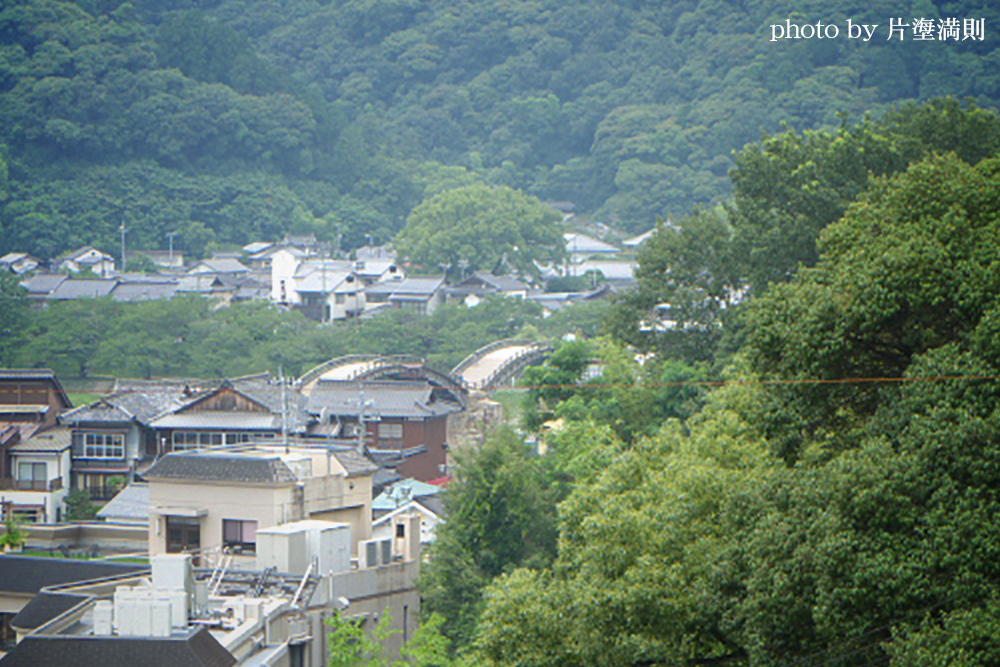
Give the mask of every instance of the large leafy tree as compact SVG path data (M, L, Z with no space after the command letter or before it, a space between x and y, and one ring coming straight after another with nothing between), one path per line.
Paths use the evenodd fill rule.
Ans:
M486 663L527 665L728 663L766 666L789 664L982 664L996 644L996 628L989 615L997 599L1000 498L1000 394L993 379L1000 374L996 286L998 163L987 159L974 167L952 155L928 158L896 176L882 179L822 235L820 263L755 301L748 320L746 346L729 373L736 382L712 395L704 411L687 422L688 434L675 425L619 454L596 480L578 487L561 508L559 555L550 572L516 572L491 586L476 638Z
M423 570L420 583L425 609L444 615L449 621L442 631L459 645L466 645L471 638L481 603L483 587L493 578L518 566L543 567L551 563L555 550L555 497L539 461L530 457L527 446L508 430L494 432L480 448L461 452L456 473L445 500L448 513L447 523L439 527L430 560Z
M539 274L536 262L552 262L562 258L564 249L559 212L543 205L535 198L504 186L490 187L479 183L446 191L433 197L413 210L404 229L395 240L398 251L428 272L437 272L441 266L459 276L464 266L474 270L502 271L509 267L527 276Z

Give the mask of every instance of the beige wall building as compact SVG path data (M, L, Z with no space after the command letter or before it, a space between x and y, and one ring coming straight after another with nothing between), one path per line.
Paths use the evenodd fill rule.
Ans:
M347 523L352 526L352 552L357 556L357 544L371 537L372 476L378 469L369 460L353 451L332 451L319 447L247 446L174 453L163 458L148 471L150 506L149 546L151 556L166 553L187 553L207 555L225 550L238 556L249 556L256 553L256 531L304 519L318 519Z

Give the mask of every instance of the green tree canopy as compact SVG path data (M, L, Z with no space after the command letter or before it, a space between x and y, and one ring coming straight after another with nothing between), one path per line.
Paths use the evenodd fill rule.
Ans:
M524 275L538 275L538 268L534 262L552 262L562 258L564 249L559 213L543 205L535 198L504 186L489 187L479 183L442 192L414 209L404 229L396 238L395 244L399 252L427 272L437 272L441 266L458 275L464 265L473 270L504 271L506 265Z

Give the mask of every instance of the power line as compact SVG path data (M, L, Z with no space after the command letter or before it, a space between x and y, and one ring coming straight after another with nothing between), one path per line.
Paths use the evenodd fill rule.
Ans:
M831 384L838 385L953 381L1000 380L1000 375L942 375L938 376L890 377L861 377L834 379L820 379L816 378L804 379L742 380L694 381L628 383L581 383L526 385L517 385L516 389L575 389L598 388L655 388L692 386L699 387L781 385L818 385Z

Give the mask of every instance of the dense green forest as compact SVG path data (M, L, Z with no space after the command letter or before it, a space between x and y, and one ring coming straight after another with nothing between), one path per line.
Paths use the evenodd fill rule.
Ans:
M579 209L631 232L649 229L658 215L683 216L694 206L728 198L732 151L787 122L800 129L839 123L838 114L880 113L898 100L947 94L976 97L985 106L1000 100L1000 69L995 39L940 42L832 39L770 42L770 23L787 20L886 24L890 17L982 17L987 31L1000 23L1000 7L983 0L790 1L673 0L669 2L372 0L138 0L127 4L111 0L6 0L0 10L0 143L6 146L0 171L0 245L46 258L84 242L114 250L124 222L130 247L164 248L167 232L178 232L177 245L196 257L211 247L311 231L348 249L363 244L366 233L385 243L400 231L412 207L441 190L480 181L511 186L550 200L571 200Z
M779 133L740 151L733 177L734 198L723 207L702 210L661 231L640 254L640 288L618 300L606 327L613 337L565 342L543 366L528 370L522 426L546 440L546 456L535 458L519 439L502 432L478 452L466 453L448 501L455 518L443 527L423 580L426 607L456 621L442 628L477 665L550 667L589 665L995 665L1000 654L998 531L1000 507L1000 416L998 334L1000 231L1000 115L940 100L835 130ZM661 331L638 326L662 300L670 300L689 325ZM750 275L752 298L720 308L725 290L743 282ZM635 345L657 353L638 360Z

